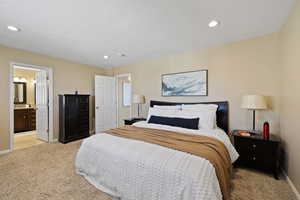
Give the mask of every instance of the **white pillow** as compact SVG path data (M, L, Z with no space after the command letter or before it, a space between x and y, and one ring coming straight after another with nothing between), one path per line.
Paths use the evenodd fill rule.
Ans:
M199 129L213 129L215 128L216 120L216 112L213 110L183 110L181 111L180 111L177 117L186 118L199 118Z
M154 109L155 108L166 110L181 110L181 105L167 106L154 105Z
M177 117L178 115L177 113L181 110L171 109L163 109L152 107L150 107L148 113L147 122L149 121L150 117L154 115L154 116L169 117Z
M213 128L216 128L217 126L216 116L216 112L218 108L218 105L214 104L196 104L184 105L183 103L182 108L182 110L195 111L193 112L209 111L213 111L213 113L208 114L211 115L213 114L214 118L212 119L211 120L211 116L209 117L211 121L212 120L213 120L214 125ZM209 122L210 125L213 122Z
M187 105L183 104L182 106L182 110L213 110L217 111L218 107L218 105L214 104L193 104Z

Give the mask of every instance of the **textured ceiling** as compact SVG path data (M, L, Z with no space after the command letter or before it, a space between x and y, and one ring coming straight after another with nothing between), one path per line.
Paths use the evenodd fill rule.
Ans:
M225 43L262 35L278 31L284 23L292 8L295 0L228 0L224 1L216 0L108 0L25 0L0 0L0 44L81 63L102 67L108 67L125 65L143 60L207 47L213 45ZM220 26L214 29L209 29L207 25L211 19L216 19L221 22ZM9 24L21 28L22 32L11 32L6 29ZM103 59L104 54L111 57L107 60ZM127 54L122 58L119 53Z

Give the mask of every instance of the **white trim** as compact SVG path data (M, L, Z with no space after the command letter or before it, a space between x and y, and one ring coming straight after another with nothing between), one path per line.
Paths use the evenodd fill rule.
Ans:
M9 93L9 104L10 122L9 128L10 138L10 145L9 150L12 151L13 151L14 139L14 99L13 94L14 90L13 79L13 71L14 73L13 63L10 63L9 83L10 88Z
M10 67L9 82L10 88L9 92L9 96L10 102L9 100L10 107L9 105L10 111L10 151L13 151L14 137L14 104L13 93L14 89L13 80L13 70L15 66L23 68L37 69L41 70L45 70L48 72L49 80L49 142L51 142L55 141L54 137L53 116L54 109L53 108L54 104L53 103L53 72L52 68L42 66L30 65L21 63L11 62L10 63Z
M119 102L118 89L119 91L118 82L118 78L128 77L130 78L131 86L132 84L132 78L130 73L126 73L128 74L123 74L115 75L116 85L116 89L115 94L116 92L115 96L116 94L116 105L117 121L117 127L119 124ZM132 104L130 107L130 118L132 118ZM131 88L131 96L133 96L133 88Z
M300 200L300 195L299 191L298 191L293 183L288 176L284 170L282 170L284 176L288 183L292 189L298 200Z
M4 155L11 152L11 150L9 149L1 151L0 152L0 156L3 155Z
M53 122L54 116L54 85L53 76L53 72L52 68L48 68L49 84L49 126L49 142L53 142L55 140L54 137L54 120Z

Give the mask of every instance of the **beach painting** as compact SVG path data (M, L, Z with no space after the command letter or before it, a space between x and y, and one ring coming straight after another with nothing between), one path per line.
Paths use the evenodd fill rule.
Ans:
M180 73L166 74L162 75L162 96L207 96L208 94L208 83L207 85L208 79L208 70L199 70L201 71L184 72Z

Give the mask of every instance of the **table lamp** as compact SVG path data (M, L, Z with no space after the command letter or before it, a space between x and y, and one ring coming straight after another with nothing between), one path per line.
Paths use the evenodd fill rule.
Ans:
M133 103L138 105L138 119L139 117L139 113L140 113L139 109L139 105L142 104L146 103L145 102L145 96L137 94L134 94L133 99Z
M241 107L246 109L254 111L253 112L253 129L255 132L255 111L258 110L262 110L267 109L267 106L266 101L264 96L260 95L245 95L244 97L243 95L242 103Z

